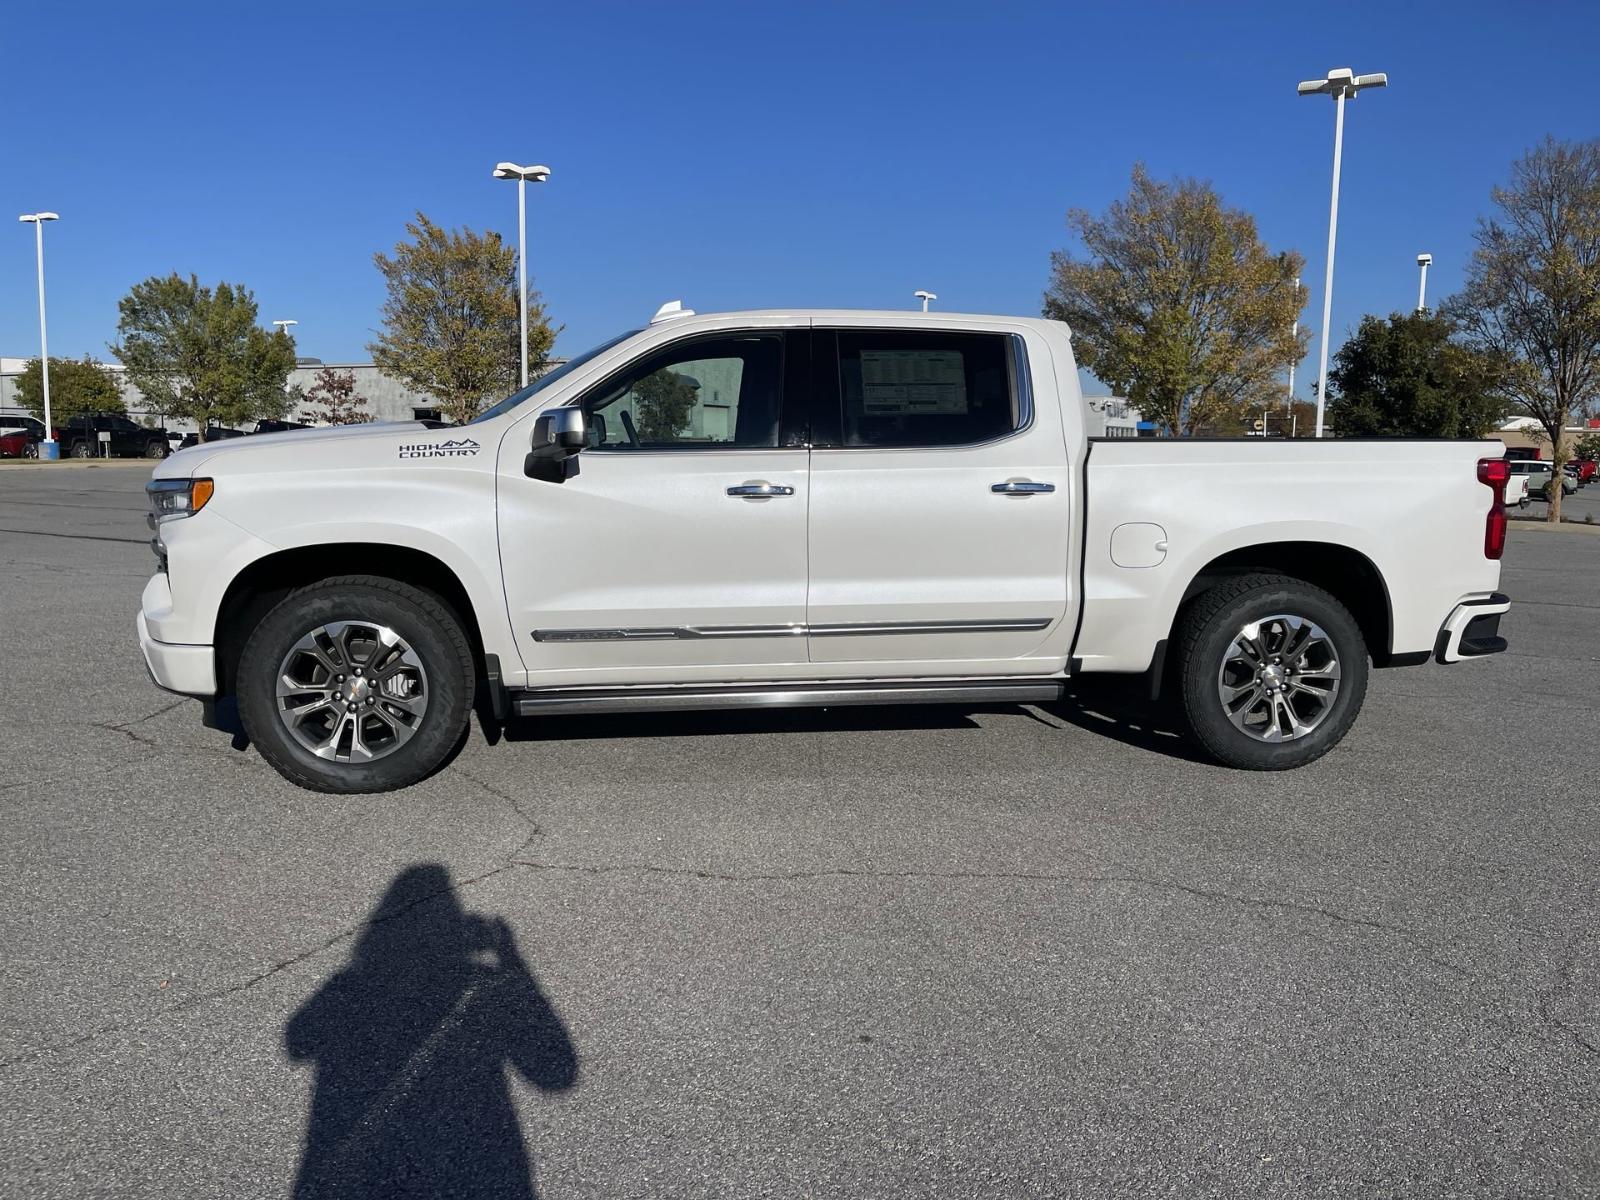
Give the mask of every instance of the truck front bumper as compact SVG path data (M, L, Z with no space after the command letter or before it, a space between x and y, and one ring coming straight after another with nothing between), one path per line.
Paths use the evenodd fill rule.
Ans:
M1452 663L1502 652L1507 649L1507 640L1499 635L1498 629L1501 616L1509 610L1510 598L1501 592L1489 596L1468 600L1458 604L1440 628L1435 645L1435 659L1441 663Z
M171 610L171 597L165 574L157 573L146 586L136 624L140 648L153 681L161 688L181 694L205 697L215 696L217 688L214 651L211 645L182 644L160 641L151 634L151 616L159 617Z

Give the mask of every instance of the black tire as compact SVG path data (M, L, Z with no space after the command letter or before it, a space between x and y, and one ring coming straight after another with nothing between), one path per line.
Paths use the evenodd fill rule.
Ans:
M70 451L70 457L81 459L86 459L90 457L90 452L89 443L85 441L80 440L72 443Z
M1194 598L1180 619L1178 637L1180 694L1184 718L1192 737L1215 759L1234 768L1264 771L1293 769L1321 757L1342 739L1360 711L1368 681L1368 650L1359 626L1346 607L1327 592L1301 580L1279 575L1254 574L1225 580ZM1233 641L1248 623L1281 614L1305 618L1321 629L1336 654L1340 673L1337 694L1323 707L1308 733L1281 741L1266 741L1237 727L1229 717L1218 688Z
M437 595L398 581L372 576L347 576L328 579L294 591L264 617L247 639L239 664L237 684L239 713L246 732L261 754L285 779L309 790L337 793L383 792L412 785L435 771L461 742L466 731L475 691L474 654L458 617ZM408 741L391 752L367 762L333 761L310 752L290 731L278 711L276 687L280 665L299 639L329 622L370 622L391 628L417 653L427 677L427 705Z
M148 459L163 459L169 454L169 447L164 439L151 439L146 444L144 451L144 457Z

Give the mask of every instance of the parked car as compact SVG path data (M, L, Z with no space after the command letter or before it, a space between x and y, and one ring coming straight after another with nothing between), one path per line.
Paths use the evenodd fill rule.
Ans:
M1525 474L1511 474L1506 481L1504 504L1508 507L1525 508L1529 502L1530 498L1528 482L1529 477Z
M1523 477L1527 479L1529 494L1535 498L1545 498L1545 488L1552 480L1554 472L1552 462L1533 459L1508 460L1507 466L1512 477Z
M250 433L257 434L284 432L312 428L314 427L307 423L274 419L260 419Z
M44 435L44 426L42 421L29 415L19 414L0 415L0 434L8 434L20 432L25 432L34 435L37 439L42 440Z
M207 426L205 432L205 441L208 443L247 436L247 431L227 427ZM199 444L200 440L198 433L187 433L182 439L180 448L186 449Z
M0 434L0 458L38 458L38 444L42 439L28 430L12 430Z
M1593 460L1583 460L1573 459L1566 465L1577 472L1578 482L1580 487L1586 486L1593 479L1600 468L1600 464Z
M101 433L110 435L104 451L115 457L135 457L164 458L171 452L165 428L143 426L122 413L100 413L74 415L56 430L63 455L78 458L99 457L102 453Z
M418 423L350 426L192 447L157 467L149 487L158 563L136 621L140 647L158 685L196 696L236 695L245 731L264 758L298 786L341 793L405 787L439 767L464 735L475 694L519 716L754 706L1052 702L1077 675L1121 673L1177 694L1189 735L1214 758L1241 769L1282 770L1313 761L1340 741L1360 710L1370 668L1454 662L1502 651L1505 448L1497 441L1089 439L1069 328L1030 318L791 310L699 316L669 304L645 327L572 359L463 425L435 432ZM1404 469L1408 501L1398 517L1385 481ZM683 416L663 422L662 396Z

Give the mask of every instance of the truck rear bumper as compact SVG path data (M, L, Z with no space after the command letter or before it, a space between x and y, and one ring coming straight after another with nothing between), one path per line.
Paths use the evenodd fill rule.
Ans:
M1489 596L1462 602L1452 612L1440 628L1435 645L1435 659L1441 663L1452 663L1503 652L1509 643L1498 632L1500 617L1509 610L1510 598L1501 592Z
M136 620L140 648L153 681L163 689L182 694L203 697L215 696L217 688L213 646L166 643L156 640L150 635L145 614L141 609Z

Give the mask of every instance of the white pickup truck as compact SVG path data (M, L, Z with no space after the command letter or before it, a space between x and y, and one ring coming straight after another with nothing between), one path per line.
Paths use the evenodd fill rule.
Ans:
M640 328L569 361L461 427L373 424L245 438L185 449L156 466L149 489L159 569L145 588L136 628L156 684L194 697L236 696L246 734L283 776L310 789L358 793L406 786L440 767L462 741L474 703L497 717L768 705L1053 702L1077 674L1145 674L1151 691L1175 698L1194 739L1221 762L1252 770L1298 767L1335 746L1357 716L1372 666L1446 662L1498 652L1506 469L1500 442L1089 439L1068 327L1048 320L933 313L794 311L697 315L671 303Z

